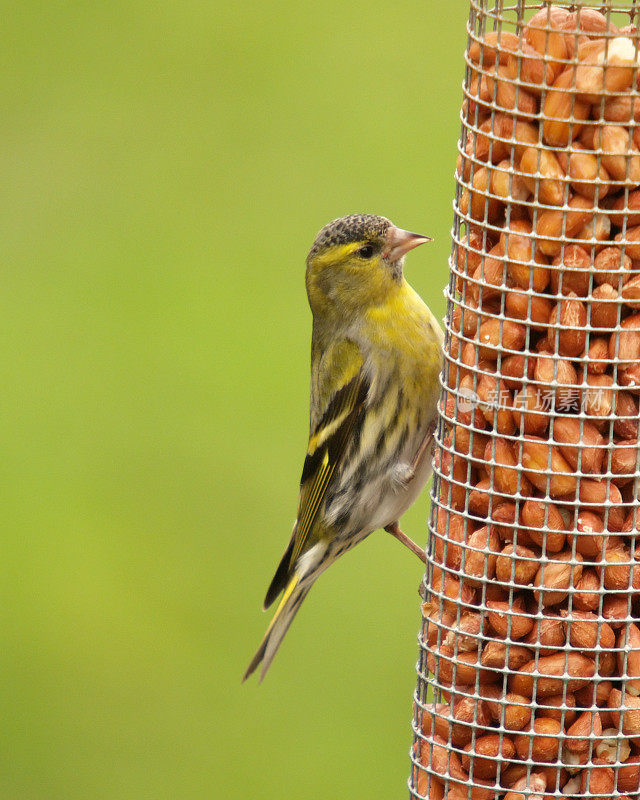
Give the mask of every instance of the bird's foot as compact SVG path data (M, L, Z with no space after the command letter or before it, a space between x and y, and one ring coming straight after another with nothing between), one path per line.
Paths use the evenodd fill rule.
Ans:
M385 526L384 530L389 533L400 542L404 545L412 552L420 558L423 563L426 563L426 557L425 550L418 545L401 531L397 522L395 522Z

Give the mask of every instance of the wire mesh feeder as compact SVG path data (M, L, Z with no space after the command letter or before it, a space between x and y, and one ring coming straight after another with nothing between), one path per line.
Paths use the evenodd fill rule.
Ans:
M638 421L640 379L640 77L636 3L558 5L471 1L446 324L446 351L437 441L412 748L411 797L438 800L585 796L601 798L638 795L640 780L640 554L636 554L636 532L640 527Z

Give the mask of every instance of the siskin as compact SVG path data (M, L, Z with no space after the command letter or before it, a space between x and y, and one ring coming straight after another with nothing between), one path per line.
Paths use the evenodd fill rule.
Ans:
M294 617L314 582L337 558L379 528L384 528L424 560L424 551L401 532L397 520L413 504L430 476L442 354L443 333L433 314L402 276L405 253L430 239L395 227L386 217L360 214L337 219L320 230L307 258L306 286L313 319L311 358L310 437L300 484L298 512L290 541L265 596L264 606L266 610L282 592L282 597L263 640L246 671L243 681L262 663L261 680L266 673Z

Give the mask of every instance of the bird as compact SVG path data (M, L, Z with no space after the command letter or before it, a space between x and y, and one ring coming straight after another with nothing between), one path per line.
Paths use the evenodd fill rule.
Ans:
M306 259L306 288L312 315L310 414L309 442L301 476L297 516L289 542L266 593L264 611L282 594L268 629L244 675L243 682L261 665L260 682L264 678L292 621L314 582L336 559L378 529L385 529L424 561L426 552L401 531L398 518L413 504L430 477L442 361L443 331L427 305L403 277L405 254L432 239L397 227L387 218L371 214L351 214L328 223L318 233Z

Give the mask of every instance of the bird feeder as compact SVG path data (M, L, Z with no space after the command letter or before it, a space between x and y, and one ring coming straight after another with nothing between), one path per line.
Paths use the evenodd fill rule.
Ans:
M637 2L557 4L472 0L470 4L447 304L445 352L439 412L414 711L409 789L414 800L473 800L637 796L640 783L640 598L638 405L640 390L640 41Z

